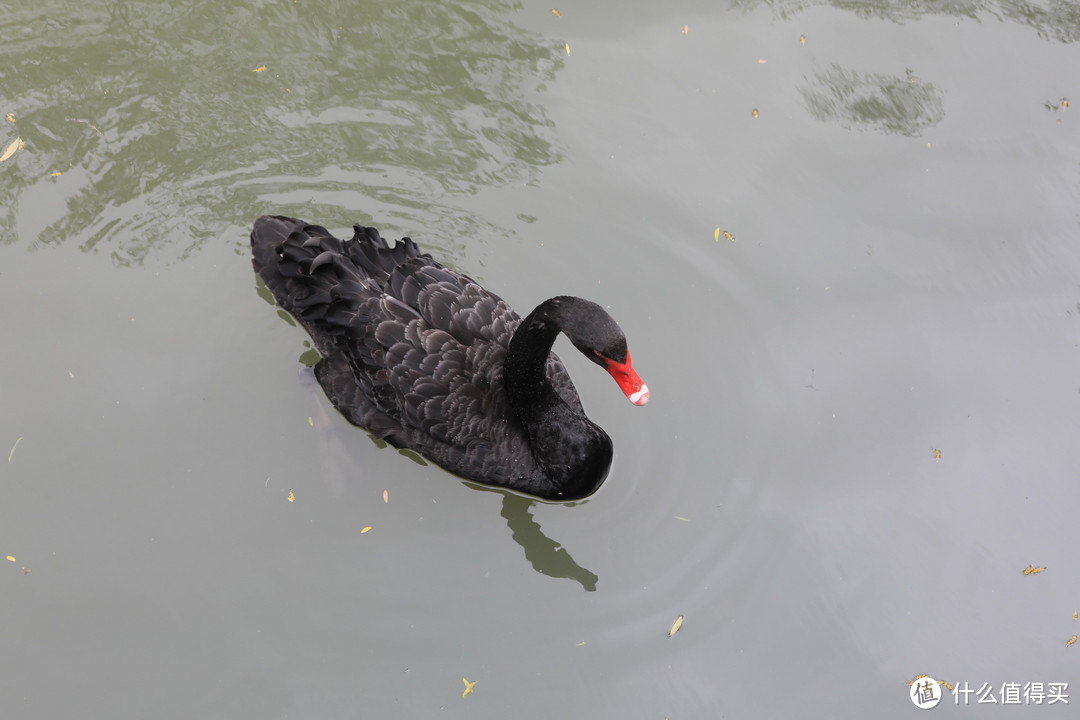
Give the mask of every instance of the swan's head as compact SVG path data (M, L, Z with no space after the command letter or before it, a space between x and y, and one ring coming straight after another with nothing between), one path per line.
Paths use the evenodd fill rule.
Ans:
M649 399L648 387L633 368L624 333L612 317L600 306L595 303L577 298L557 298L561 311L561 328L575 346L590 359L605 369L613 378L630 401L637 406L645 405Z

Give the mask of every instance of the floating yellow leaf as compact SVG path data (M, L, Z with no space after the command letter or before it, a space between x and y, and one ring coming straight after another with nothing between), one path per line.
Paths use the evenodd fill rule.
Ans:
M260 72L264 72L268 69L266 65L262 65L257 68L253 70L253 72L260 73Z
M56 171L51 173L50 172L50 177L57 177L63 174L62 173L61 171Z
M1079 617L1080 619L1080 613L1074 611L1073 616L1074 621L1078 620Z
M582 641L575 644L575 647L580 647L585 645L586 643L586 641Z
M11 142L0 156L0 163L11 157L14 153L23 147L22 139L18 137L13 141Z
M721 234L721 230L718 226L714 232L714 240L717 241L719 240L720 232Z
M561 15L560 11L554 8L553 7L551 11L555 17L561 17Z
M1066 646L1067 647L1071 646L1072 645L1077 641L1078 637L1074 635L1067 641Z
M14 123L16 120L14 113L10 112L6 116L9 122Z
M936 463L937 462L939 462L941 458L942 454L940 450L936 448L933 448L932 451L934 455Z
M293 491L289 490L287 497L288 502L294 502L295 500L295 495Z
M309 416L308 419L309 426L314 427L314 425L313 418Z
M923 674L915 676L917 677L913 680L908 682L907 685L910 686L916 683L920 680L926 678L934 681L938 683L943 685L951 691L953 690L953 686L946 681L938 679L930 678L930 676Z
M463 682L465 686L465 689L462 695L463 698L470 694L473 690L475 685L476 685L476 681L471 682L466 678L463 677Z
M16 558L13 556L9 555L5 557L7 558L6 559L12 562L16 562Z
M1069 105L1069 101L1067 99L1063 99L1061 103L1061 106L1063 110L1067 110ZM10 118L14 122L13 118L8 117Z
M752 116L755 118L759 117L759 113L758 109L754 108L752 111Z
M372 528L371 526L366 526L361 530L361 534L363 534L368 532L373 529Z
M18 445L23 438L22 436L18 437L10 451L8 461L11 465L13 455Z
M726 239L727 239L732 242L736 241L735 240L734 235L729 232L725 230L723 233Z
M388 490L384 489L382 497L383 497L384 503L388 503Z
M566 43L565 45L565 49L567 56L570 56L570 47L569 43Z
M767 60L763 59L759 59L758 62L760 64L766 64L767 62Z
M681 34L688 35L688 25L686 24L685 23Z
M671 627L669 633L669 637L671 637L680 629L683 622L684 616L680 614L674 622Z
M800 43L803 45L805 45L806 41L805 35L800 35Z
M1023 572L1024 575L1032 575L1040 573L1047 569L1044 567L1036 567L1030 564Z

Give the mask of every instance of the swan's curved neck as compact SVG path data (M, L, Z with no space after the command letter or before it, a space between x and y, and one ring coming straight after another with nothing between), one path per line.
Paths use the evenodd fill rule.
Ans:
M547 376L546 364L553 344L561 329L561 314L562 298L552 298L537 306L519 325L510 341L505 361L504 377L511 405L518 414L528 408L537 411L549 409L553 403L558 402L558 397Z
M580 407L573 407L561 398L547 375L547 363L553 343L560 331L569 328L571 333L577 333L573 313L582 301L569 297L556 297L541 303L518 327L509 343L504 368L504 380L512 412L525 429L534 458L550 485L550 498L580 498L591 494L604 479L612 458L611 439L581 412Z

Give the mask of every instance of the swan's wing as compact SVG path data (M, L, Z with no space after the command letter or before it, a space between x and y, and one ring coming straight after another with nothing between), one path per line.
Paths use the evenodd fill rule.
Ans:
M279 304L302 323L314 340L324 359L315 370L334 405L352 422L399 446L416 446L426 438L459 448L517 442L521 431L511 415L503 384L503 364L509 341L522 319L500 298L466 276L442 266L405 237L391 248L374 229L357 226L350 242L337 239L325 229L290 217L260 217L251 233L255 267ZM581 404L563 365L554 354L548 360L549 375L561 397L578 410Z

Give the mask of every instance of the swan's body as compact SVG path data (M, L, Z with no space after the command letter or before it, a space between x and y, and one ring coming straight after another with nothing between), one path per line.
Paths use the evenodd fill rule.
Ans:
M323 357L315 367L316 377L335 406L348 420L397 447L412 448L451 472L474 481L508 487L549 499L574 499L592 494L603 481L612 458L612 444L606 433L587 418L564 366L549 349L561 329L584 354L608 370L635 404L648 402L648 389L633 370L623 334L610 316L594 303L571 297L556 297L542 303L523 321L504 301L469 278L442 266L405 237L390 248L374 228L354 226L355 236L346 242L332 236L325 228L287 217L264 216L256 221L251 237L255 268L280 305L305 326Z

